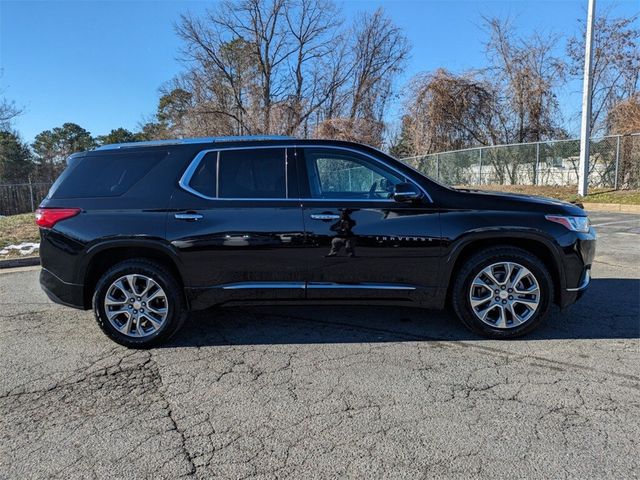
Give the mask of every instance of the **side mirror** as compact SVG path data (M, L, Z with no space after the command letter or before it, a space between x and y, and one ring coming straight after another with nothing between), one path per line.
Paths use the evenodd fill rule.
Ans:
M398 202L408 202L418 200L423 197L417 187L412 184L408 183L400 183L396 184L394 188L393 199Z

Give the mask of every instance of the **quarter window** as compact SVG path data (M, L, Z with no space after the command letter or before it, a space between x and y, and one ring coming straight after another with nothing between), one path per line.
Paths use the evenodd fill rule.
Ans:
M308 174L311 194L313 198L370 199L387 199L392 197L395 185L404 181L401 177L389 171L382 166L354 154L326 149L305 149L305 163Z
M216 197L217 175L217 160L218 156L217 152L209 152L201 160L193 174L189 182L189 186L200 193L208 197Z

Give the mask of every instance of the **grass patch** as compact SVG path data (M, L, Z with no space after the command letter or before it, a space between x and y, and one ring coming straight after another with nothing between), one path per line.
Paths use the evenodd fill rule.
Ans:
M607 203L631 205L640 205L640 191L636 190L631 191L609 191L595 192L584 197L582 201L586 203L588 202L597 203Z
M591 189L589 195L580 198L576 193L577 187L541 186L507 185L483 185L480 187L476 186L464 187L465 188L477 189L489 191L496 191L534 195L549 197L572 202L576 201L584 203L604 203L634 205L640 205L640 190L622 190L600 189Z
M38 243L40 240L39 229L35 222L33 213L14 215L0 218L0 249L9 245L18 244L25 242L31 242Z

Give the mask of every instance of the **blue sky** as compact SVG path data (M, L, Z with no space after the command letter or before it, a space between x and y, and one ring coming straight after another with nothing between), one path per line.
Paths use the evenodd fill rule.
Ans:
M5 96L24 108L25 112L14 124L26 141L32 141L37 133L69 121L77 123L95 135L103 134L122 126L134 131L142 120L154 112L158 98L158 87L181 70L178 54L180 42L174 33L173 25L182 11L202 12L216 3L211 1L92 1L0 1L0 66L3 72L0 84ZM442 67L458 72L466 69L482 67L484 63L482 16L511 16L521 34L527 34L537 30L547 34L571 35L579 28L578 19L584 18L587 0L507 1L426 1L352 1L340 3L347 19L357 12L383 6L394 21L403 28L413 46L411 58L399 85L416 73ZM573 81L561 93L562 108L569 125L575 132L580 99L580 82ZM629 16L639 12L639 0L597 0L597 11L612 7L616 16ZM394 109L391 120L398 112Z

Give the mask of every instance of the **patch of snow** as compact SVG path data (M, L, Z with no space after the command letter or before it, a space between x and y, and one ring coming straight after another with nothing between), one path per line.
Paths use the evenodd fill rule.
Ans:
M26 242L16 245L10 245L3 247L0 251L0 255L8 255L11 250L18 250L19 253L24 256L33 254L37 250L39 250L39 243Z

